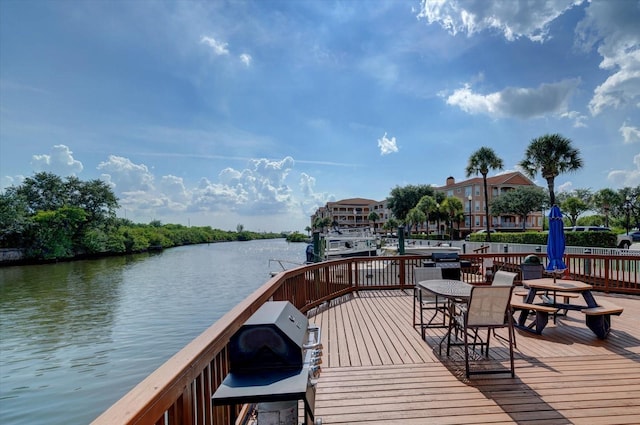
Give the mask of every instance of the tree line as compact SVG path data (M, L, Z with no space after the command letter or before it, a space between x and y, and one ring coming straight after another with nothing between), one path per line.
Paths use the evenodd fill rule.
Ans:
M201 243L285 237L279 233L258 233L244 230L243 225L238 225L236 232L214 229L208 226L200 227L189 227L177 224L163 224L156 219L148 224L138 224L126 219L115 217L119 206L117 198L108 184L100 180L82 181L73 175L64 179L52 173L42 172L27 178L19 185L7 188L0 195L0 248L17 248L23 250L26 260L42 260L65 259L88 256L133 253L182 245Z

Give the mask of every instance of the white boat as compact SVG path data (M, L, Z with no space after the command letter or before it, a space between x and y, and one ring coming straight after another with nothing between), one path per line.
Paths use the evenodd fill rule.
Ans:
M367 229L334 229L323 236L324 244L324 259L328 260L332 259L362 256L378 256L378 248L379 240Z

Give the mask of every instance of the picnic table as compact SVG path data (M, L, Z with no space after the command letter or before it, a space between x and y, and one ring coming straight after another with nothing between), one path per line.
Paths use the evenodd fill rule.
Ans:
M592 292L593 286L580 281L549 278L523 280L523 286L529 290L522 303L512 303L512 309L521 311L515 327L541 334L548 321L548 314L556 314L558 310L579 311L585 314L585 320L587 325L599 339L606 339L611 329L611 315L621 315L624 308L597 302ZM576 293L582 295L585 304L569 304L567 297L562 295L567 293ZM530 313L536 313L536 318L534 323L527 325L526 322ZM542 303L535 303L535 300L538 295L542 296Z

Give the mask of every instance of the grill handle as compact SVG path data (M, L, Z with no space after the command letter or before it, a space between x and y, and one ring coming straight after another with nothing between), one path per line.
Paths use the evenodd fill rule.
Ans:
M319 326L315 325L311 325L308 327L309 337L307 344L303 344L303 348L306 350L317 348L321 345L321 330Z

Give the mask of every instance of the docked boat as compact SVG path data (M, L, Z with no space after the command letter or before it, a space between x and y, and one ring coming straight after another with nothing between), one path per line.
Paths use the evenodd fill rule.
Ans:
M323 236L324 242L324 252L323 259L328 260L341 258L358 257L366 257L377 256L378 252L378 241L376 237L366 229L335 229Z

